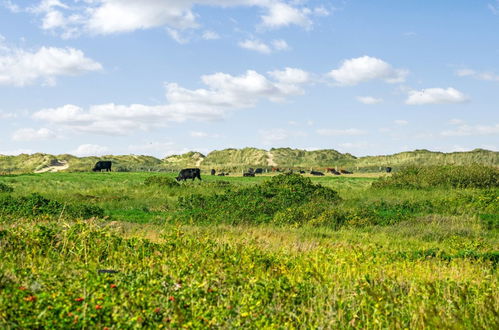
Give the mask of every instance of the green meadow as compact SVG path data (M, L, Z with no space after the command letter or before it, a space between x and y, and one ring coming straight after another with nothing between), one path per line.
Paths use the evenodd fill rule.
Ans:
M320 328L416 328L497 329L499 325L499 279L497 271L499 256L499 170L494 167L476 166L438 166L406 169L391 175L357 177L341 176L308 177L288 174L251 177L202 175L203 181L176 183L174 173L133 172L24 174L0 176L0 328Z

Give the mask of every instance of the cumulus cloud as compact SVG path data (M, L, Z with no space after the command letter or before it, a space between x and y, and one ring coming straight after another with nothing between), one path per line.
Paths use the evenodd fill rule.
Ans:
M409 105L441 104L464 103L470 99L464 94L458 90L450 87L446 89L442 88L432 88L420 90L413 90L409 91L407 99L405 103Z
M274 128L276 129L260 130L259 133L263 144L269 146L274 146L280 143L287 141L292 138L301 137L307 136L305 132L293 130L289 130L278 128Z
M109 152L109 148L104 146L92 144L83 144L79 146L74 150L70 152L72 153L70 154L81 157L88 156L100 156L105 154Z
M76 105L69 104L56 108L43 109L33 114L33 118L75 131L115 135L122 135L129 134L137 130L147 130L157 127L161 127L173 122L182 122L187 120L204 121L222 120L231 110L254 107L261 100L268 100L272 102L284 102L289 96L302 94L301 83L279 80L272 80L252 70L248 70L245 74L238 76L222 73L218 73L202 76L201 80L208 87L193 90L182 87L175 83L169 83L165 85L167 104L153 106L140 104L118 105L113 103L90 106L87 110ZM278 76L286 76L278 71L273 71ZM296 69L286 68L292 71Z
M33 52L12 48L4 47L0 49L0 85L24 86L33 84L39 81L46 85L54 85L56 77L61 76L73 76L82 74L87 72L98 71L102 69L101 64L87 57L80 49L69 48L42 47L37 51Z
M357 96L357 100L362 103L365 104L369 105L378 104L383 102L383 99L381 98L377 98L369 96L361 97L359 96L358 98Z
M217 138L221 136L218 134L213 134L201 131L192 131L189 133L191 137L198 138Z
M350 128L348 129L317 129L316 131L319 135L326 136L348 136L363 135L367 133L366 131L359 129L354 128Z
M468 136L489 135L495 135L499 134L499 124L491 125L471 125L463 124L454 129L450 130L442 131L441 134L443 136Z
M26 11L41 17L41 28L46 30L59 32L63 37L73 37L83 33L107 35L161 27L167 27L178 30L199 28L200 24L196 21L200 15L194 11L194 7L204 6L231 7L256 7L262 10L259 26L266 28L279 28L294 25L309 29L313 24L313 17L330 15L325 7L309 8L297 2L288 2L281 0L157 0L77 0L69 1L47 0L39 0L37 4L24 8L18 5L14 5L9 1L4 5L14 12Z
M474 70L468 69L461 69L456 71L456 75L462 77L471 77L475 79L487 81L499 81L499 75L491 72L478 72Z
M30 128L24 128L18 130L14 132L12 136L12 140L17 141L35 141L52 139L58 137L52 130L45 128L41 128L37 130Z
M242 48L262 53L263 54L268 54L272 53L276 51L282 51L290 49L288 45L285 40L273 40L270 45L256 39L246 39L248 40L241 41L238 45Z
M401 69L396 69L386 62L380 59L368 56L364 56L346 60L344 60L339 68L331 71L326 75L334 80L338 85L345 86L351 86L372 80L382 80L388 83L397 83L404 82L407 75L408 71Z
M220 35L213 31L208 30L203 32L202 38L206 40L213 40L220 39Z

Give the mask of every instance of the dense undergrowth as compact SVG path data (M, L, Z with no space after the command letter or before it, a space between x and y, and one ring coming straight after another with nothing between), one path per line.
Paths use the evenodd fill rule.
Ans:
M1 327L46 328L159 327L245 327L380 328L495 328L498 310L497 273L487 252L446 252L437 248L410 250L411 243L373 233L369 242L363 242L363 232L342 232L333 240L330 233L312 232L314 239L296 236L299 232L241 227L235 231L212 227L199 232L180 227L166 227L156 242L140 238L125 238L99 222L56 223L52 222L34 225L29 222L22 222L0 231L0 323Z
M495 167L479 165L475 165L461 166L450 165L446 166L410 166L388 177L383 178L373 183L373 187L382 188L389 187L393 188L414 189L422 189L434 187L453 188L499 188L499 169Z
M62 173L0 177L0 328L132 328L136 327L201 328L497 328L499 311L497 266L499 261L499 217L498 188L486 171L473 173L475 186L452 183L454 179L430 181L438 184L415 187L413 183L429 174L413 175L409 172L383 179L372 188L373 178L308 178L297 175L283 175L267 178L203 177L203 181L177 183L171 174L127 173Z

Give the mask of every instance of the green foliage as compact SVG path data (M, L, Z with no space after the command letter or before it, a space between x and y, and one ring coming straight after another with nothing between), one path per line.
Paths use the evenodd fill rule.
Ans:
M440 246L413 245L410 240L387 237L386 233L341 232L335 236L319 230L313 238L302 238L308 231L274 230L269 228L243 227L228 230L218 227L189 231L187 227L166 227L156 243L140 237L126 238L101 223L88 221L66 224L49 222L41 224L21 223L0 232L0 328L160 328L321 328L495 328L498 302L497 252L473 249L451 252ZM116 271L112 273L99 273L103 269Z
M423 189L432 187L455 188L499 188L499 169L494 167L479 165L470 165L468 166L423 166L419 167L415 166L408 167L388 177L380 178L377 182L373 183L373 187L378 188L396 188Z
M13 188L12 187L1 182L0 183L0 193L5 192L7 192L8 193L13 191Z
M148 176L144 182L145 185L150 186L154 185L166 187L170 188L179 187L180 185L176 180L171 177L165 176Z
M104 217L104 210L98 206L81 204L64 204L57 201L48 199L37 193L34 193L27 196L19 197L14 197L10 195L0 197L0 215L8 216L23 217L57 216L64 216L72 218Z
M294 208L312 201L320 201L328 204L339 201L339 196L334 190L315 184L308 178L297 175L279 175L258 185L233 191L230 190L223 194L216 194L205 196L196 194L183 198L179 198L179 206L181 210L175 215L182 221L194 221L198 223L228 223L232 224L247 223L269 223L277 212L289 208Z

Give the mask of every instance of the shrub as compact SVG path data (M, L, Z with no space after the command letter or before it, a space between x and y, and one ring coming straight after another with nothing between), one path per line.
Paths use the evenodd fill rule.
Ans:
M247 223L270 223L277 212L289 209L295 209L300 206L311 202L327 204L332 204L340 199L336 191L319 185L313 184L309 178L290 174L292 175L279 175L258 185L234 191L230 190L223 194L217 194L206 196L196 194L179 198L179 205L180 211L176 213L176 218L182 221L192 221L204 223L228 223L232 224ZM282 216L274 222L300 223L304 221Z
M455 188L499 188L499 169L494 167L480 165L476 165L460 166L447 165L445 166L414 166L408 167L388 177L381 178L372 185L375 188L396 188L423 189L432 187Z
M0 193L3 192L12 192L13 190L13 188L1 182L0 183Z
M180 186L178 182L174 179L170 177L164 176L149 176L144 182L144 184L148 186L156 185L159 186L165 186L170 188L174 187L178 187Z
M100 217L104 216L104 210L98 206L81 204L63 204L57 201L48 199L37 193L34 193L30 195L21 197L5 196L0 199L0 215L7 215L25 217L50 216L56 216L63 215L74 218L81 218Z

